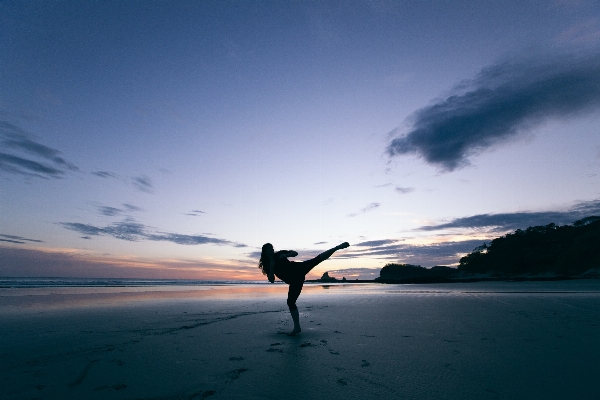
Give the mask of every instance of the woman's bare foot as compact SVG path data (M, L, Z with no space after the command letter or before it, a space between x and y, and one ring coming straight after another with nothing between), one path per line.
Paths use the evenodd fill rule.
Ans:
M296 335L296 334L301 332L301 328L299 327L295 327L291 332L286 335L288 336L292 336Z
M339 250L347 248L350 246L348 242L345 242L337 246L338 251Z

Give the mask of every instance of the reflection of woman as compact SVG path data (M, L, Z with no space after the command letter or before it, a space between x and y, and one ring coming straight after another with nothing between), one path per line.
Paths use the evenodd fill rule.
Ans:
M301 262L288 261L287 257L294 257L299 254L295 251L282 250L275 252L272 244L267 243L262 246L262 251L259 265L264 275L267 275L270 282L274 283L274 275L289 285L288 297L287 302L294 324L294 329L287 335L292 336L302 331L299 322L299 314L296 302L301 292L306 274L313 268L321 262L329 258L335 251L349 247L349 243L345 242L320 254L315 258Z

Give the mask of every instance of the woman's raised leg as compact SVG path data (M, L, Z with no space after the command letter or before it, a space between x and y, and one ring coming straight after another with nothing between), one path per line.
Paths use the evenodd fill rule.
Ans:
M320 254L319 254L318 258L319 258L321 262L329 258L335 251L349 247L349 243L345 242L341 244L324 252Z
M309 260L304 261L301 263L302 267L302 274L306 275L315 267L323 261L329 258L335 251L349 247L348 241L343 243L320 254L314 258Z

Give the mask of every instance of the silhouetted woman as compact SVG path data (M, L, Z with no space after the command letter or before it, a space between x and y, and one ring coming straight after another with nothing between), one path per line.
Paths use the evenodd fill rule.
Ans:
M282 250L275 252L272 244L269 243L263 244L259 266L265 276L266 275L272 284L275 276L289 285L287 302L294 324L294 329L287 335L292 336L302 331L299 322L299 313L296 302L301 292L305 278L309 271L317 265L331 256L335 251L349 247L349 243L345 242L320 254L315 258L301 262L288 261L287 257L294 257L299 254L295 251Z

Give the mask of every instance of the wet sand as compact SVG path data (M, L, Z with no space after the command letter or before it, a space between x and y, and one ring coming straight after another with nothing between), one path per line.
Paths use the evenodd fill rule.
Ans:
M421 399L599 399L600 388L600 280L581 281L415 285L359 285L307 286L298 301L303 332L294 338L284 334L291 329L291 320L285 306L285 285L253 285L217 287L0 289L0 397L4 399L108 398L137 399L240 399L323 398L327 399L382 398Z

